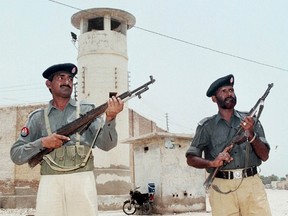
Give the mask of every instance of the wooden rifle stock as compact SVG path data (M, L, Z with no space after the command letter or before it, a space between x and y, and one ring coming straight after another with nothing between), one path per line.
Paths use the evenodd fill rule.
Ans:
M257 112L257 120L259 119L262 111L264 107L264 102L266 98L270 92L270 90L273 86L273 83L269 84L268 83L268 87L262 97L258 99L257 103L254 106L249 112L247 115L248 116L253 117ZM239 125L235 134L229 142L224 147L222 151L227 147L231 145L233 145L234 146L242 137L244 133L244 132L243 128ZM213 169L213 170L208 176L203 184L207 191L207 189L209 189L217 173L225 164L223 166L217 167Z
M108 106L107 102L89 111L80 117L69 123L58 129L53 133L55 133L66 136L69 136L78 132L81 134L84 132L95 119L104 113ZM155 82L155 79L153 79L153 76L150 76L150 81L131 91L129 91L125 92L118 96L116 97L118 97L122 100L126 99L125 101L132 98L132 97L136 96L140 99L141 98L141 94L149 89L149 85ZM44 156L49 153L53 151L55 149L51 149L45 148L45 149L41 151L29 159L28 162L29 166L32 168L34 167L42 161Z

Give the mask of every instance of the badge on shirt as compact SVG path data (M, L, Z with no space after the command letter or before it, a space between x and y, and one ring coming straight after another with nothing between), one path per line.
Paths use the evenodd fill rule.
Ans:
M29 134L29 129L27 127L23 127L21 130L21 133L20 133L22 137L27 137Z

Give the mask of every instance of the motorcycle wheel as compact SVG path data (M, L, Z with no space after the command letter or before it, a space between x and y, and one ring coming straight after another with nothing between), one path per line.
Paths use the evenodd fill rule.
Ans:
M131 215L135 214L136 210L136 206L134 202L130 203L130 200L126 200L123 205L123 212L127 215Z
M142 213L145 215L149 215L151 213L152 209L152 208L149 202L144 202L142 206Z

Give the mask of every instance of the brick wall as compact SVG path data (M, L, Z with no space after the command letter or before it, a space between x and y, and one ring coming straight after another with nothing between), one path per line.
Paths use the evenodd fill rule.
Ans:
M131 109L129 109L129 137L135 137L155 132L162 132L166 131L162 129L157 126L156 123L142 116L133 110Z

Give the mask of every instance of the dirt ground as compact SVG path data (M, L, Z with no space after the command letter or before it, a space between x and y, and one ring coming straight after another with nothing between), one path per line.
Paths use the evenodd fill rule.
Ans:
M266 190L270 205L270 206L272 213L273 216L288 216L288 190L277 190L268 189ZM31 216L35 214L35 210L33 209L0 209L0 215L11 216ZM99 212L99 216L125 216L125 214L121 211L102 211L104 212ZM211 216L211 212L188 212L190 213L177 214L180 215L184 215L203 216ZM166 216L173 216L168 214L167 214Z

